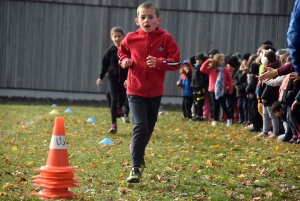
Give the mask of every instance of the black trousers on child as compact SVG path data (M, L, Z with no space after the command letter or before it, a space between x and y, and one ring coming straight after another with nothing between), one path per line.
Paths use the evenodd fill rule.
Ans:
M130 151L131 149L132 167L135 168L140 168L143 160L144 160L145 150L146 147L154 130L155 124L157 120L158 112L160 106L161 98L163 96L159 96L151 98L146 98L134 95L128 95L129 107L132 115L133 131L131 144Z
M211 100L213 100L211 105L213 108L213 117L214 121L219 121L220 106L221 106L227 117L227 119L232 119L232 117L226 105L226 100L225 95L220 97L218 98L220 99L216 99L215 96L215 92L210 92Z
M234 93L232 94L227 94L226 97L226 101L227 105L226 103L229 113L230 113L230 118L231 116L233 120L235 116L235 106L237 99L236 94Z
M190 118L192 118L192 114L191 110L193 103L193 96L185 96L183 97L182 106L182 110L184 118L192 119Z
M195 115L199 117L203 117L203 108L205 99L206 89L204 88L194 88L194 103L195 111Z
M111 119L112 123L116 123L117 115L117 110L120 109L121 109L125 102L126 94L126 89L122 83L115 81L109 81L109 85L111 101L110 107L111 113Z

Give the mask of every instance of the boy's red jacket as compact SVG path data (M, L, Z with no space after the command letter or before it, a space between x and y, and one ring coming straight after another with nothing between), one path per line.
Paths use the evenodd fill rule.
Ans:
M153 32L149 33L144 32L142 29L138 29L136 32L132 32L127 35L121 43L118 53L120 58L120 63L127 58L131 58L133 62L132 66L130 66L128 70L127 85L127 94L132 95L137 95L143 97L150 98L158 96L163 95L164 91L164 82L166 70L170 70L172 71L180 69L180 52L179 48L170 34L158 27L157 30ZM156 68L150 68L146 63L146 59L149 55L157 58L156 61Z

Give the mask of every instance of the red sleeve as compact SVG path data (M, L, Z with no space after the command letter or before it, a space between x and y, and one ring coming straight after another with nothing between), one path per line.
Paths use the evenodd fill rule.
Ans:
M206 60L202 65L200 68L200 70L201 72L206 74L210 74L210 73L212 69L207 67L209 67L209 65L210 61L208 60Z
M122 63L122 59L123 60L127 58L131 58L131 54L130 49L127 42L127 38L128 34L122 41L118 50L119 62L120 63Z
M173 39L171 35L168 35L167 41L167 50L168 58L157 58L156 63L157 68L161 70L168 70L173 71L177 70L181 67L180 54L180 50L174 39Z

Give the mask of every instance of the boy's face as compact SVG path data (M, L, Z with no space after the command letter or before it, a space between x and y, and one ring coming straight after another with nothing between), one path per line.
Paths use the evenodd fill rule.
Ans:
M144 32L149 33L155 31L158 24L160 24L162 19L156 15L155 9L153 9L139 8L139 12L138 10L139 15L138 18L135 18L135 21L138 26L140 26L140 27Z

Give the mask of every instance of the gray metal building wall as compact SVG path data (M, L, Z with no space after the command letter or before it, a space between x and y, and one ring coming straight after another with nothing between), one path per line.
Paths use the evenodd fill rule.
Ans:
M111 44L109 33L112 26L121 26L128 32L138 29L134 22L137 7L144 0L45 0L41 1L30 0L26 1L0 1L0 88L35 89L41 90L104 93L107 89L107 82L100 88L96 86L95 82L99 75L103 55L105 51ZM186 59L198 52L202 51L207 52L215 47L225 54L237 52L242 54L247 52L254 53L262 41L267 39L272 40L276 48L286 48L286 34L291 12L293 8L294 0L153 0L160 8L163 20L161 26L172 34L181 49L182 59ZM178 72L168 72L166 78L165 87L166 91L165 95L176 96L181 95L181 91L175 84L178 78Z

